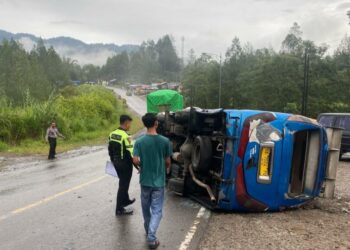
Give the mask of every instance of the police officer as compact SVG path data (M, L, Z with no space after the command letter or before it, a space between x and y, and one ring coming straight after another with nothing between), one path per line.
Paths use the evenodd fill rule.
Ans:
M55 122L52 122L50 127L47 130L45 138L48 143L49 143L50 147L48 158L50 160L52 160L56 158L56 151L57 139L58 137L65 138L58 130Z
M125 208L135 202L135 198L130 200L128 192L132 174L133 167L132 163L133 147L130 136L127 132L130 128L132 120L131 116L125 115L120 115L120 127L111 133L109 137L109 145L108 149L110 158L113 163L119 178L119 187L117 195L116 216L121 215L128 214L132 214L134 210L130 209Z

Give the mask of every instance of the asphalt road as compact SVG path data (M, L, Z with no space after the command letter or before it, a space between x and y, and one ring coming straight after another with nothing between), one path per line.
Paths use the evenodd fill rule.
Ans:
M128 96L126 95L126 91L118 88L109 88L113 90L114 90L115 93L119 95L127 101L128 107L135 111L137 113L141 115L141 114L145 114L147 111L146 103L145 102L141 97L133 95L132 96Z
M15 249L120 249L147 249L146 244L139 195L138 174L134 171L130 189L130 197L136 197L137 201L134 205L134 216L114 217L117 183L116 179L104 173L104 166L108 156L105 146L78 150L60 155L53 163L43 159L30 158L25 162L18 165L5 166L0 169L0 250ZM190 200L167 192L163 218L158 234L161 244L160 249L196 249L202 234L206 227L209 216L209 212ZM145 112L146 106L142 99L135 97L126 97L130 107L139 113ZM123 91L116 90L118 93L124 95Z

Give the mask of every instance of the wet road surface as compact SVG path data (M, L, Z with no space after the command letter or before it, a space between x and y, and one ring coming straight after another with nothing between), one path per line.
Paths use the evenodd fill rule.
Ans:
M128 107L135 111L137 113L141 115L141 114L145 114L147 111L146 103L145 102L141 97L133 95L131 96L127 96L125 90L117 88L109 88L113 90L114 90L115 93L119 95L127 101Z
M138 199L134 205L134 216L114 217L117 183L116 179L104 173L105 162L109 159L106 147L96 147L88 152L78 150L60 155L57 160L51 162L44 160L34 160L30 162L23 163L19 166L7 166L0 173L0 250L16 249L147 249L142 218L139 195L138 174L134 171L130 189L130 196ZM167 192L163 218L158 233L161 244L160 249L196 249L209 217L209 212L190 200Z

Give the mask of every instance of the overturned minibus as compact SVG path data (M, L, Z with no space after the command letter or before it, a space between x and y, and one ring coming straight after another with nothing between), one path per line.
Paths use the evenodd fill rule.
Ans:
M328 147L326 130L314 120L298 115L271 112L247 110L205 110L198 108L190 108L175 112L163 112L158 114L159 127L158 132L170 139L173 145L171 172L168 178L168 188L172 191L182 195L189 196L209 208L234 211L277 211L302 205L319 195L322 189L326 174Z

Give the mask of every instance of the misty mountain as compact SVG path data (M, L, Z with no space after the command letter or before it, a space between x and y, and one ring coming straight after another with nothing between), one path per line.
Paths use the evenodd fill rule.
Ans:
M52 47L56 50L59 55L63 57L67 57L77 61L81 65L87 64L102 65L106 63L107 58L125 51L129 52L138 50L139 46L135 45L128 44L119 46L115 44L106 44L100 43L88 44L76 39L69 37L62 37L48 38L50 39L42 39L47 47ZM0 29L0 42L5 39L9 40L13 39L21 43L26 50L30 51L36 44L40 38L34 35L25 33L11 33Z

